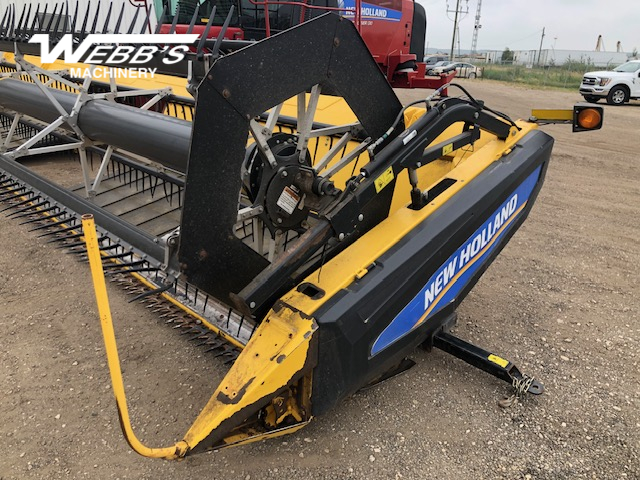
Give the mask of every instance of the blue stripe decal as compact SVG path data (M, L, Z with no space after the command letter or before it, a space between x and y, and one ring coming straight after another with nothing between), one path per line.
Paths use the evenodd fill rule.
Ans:
M524 209L538 181L542 166L539 166L509 197L436 271L421 290L389 324L374 342L371 351L372 357L408 334L453 301L487 259L493 250L500 244L499 240L509 231Z
M364 2L361 2L361 20L382 20L398 22L401 20L402 12L400 11ZM341 12L341 15L352 20L355 16L354 14L356 9L355 0L344 0L343 2L339 2L339 7L349 10L345 12Z

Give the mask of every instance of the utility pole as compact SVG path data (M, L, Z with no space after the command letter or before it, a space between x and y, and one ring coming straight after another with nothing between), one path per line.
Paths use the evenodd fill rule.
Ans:
M447 13L455 13L454 20L454 25L452 39L450 54L450 61L453 61L455 45L457 35L459 38L459 23L462 18L460 18L461 13L468 14L469 9L468 4L468 0L466 0L466 11L462 10L460 5L462 0L456 0L456 6L455 11L449 9L448 2L447 3Z
M543 27L540 45L538 55L538 63L537 61L538 66L540 66L541 58L541 52L545 35L545 28L547 27Z
M460 0L456 0L456 5L453 32L451 48L450 53L449 61L452 62L454 61L454 53L455 43L457 31L458 21L458 17L460 9Z
M477 53L477 42L479 30L482 26L481 27L480 20L481 8L482 0L478 0L477 8L474 25L474 31L472 39L471 52L472 56Z

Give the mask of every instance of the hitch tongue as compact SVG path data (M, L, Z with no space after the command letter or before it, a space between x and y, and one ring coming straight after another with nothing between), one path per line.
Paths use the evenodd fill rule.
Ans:
M449 333L441 332L434 336L433 341L434 346L464 361L469 364L486 372L513 385L516 396L521 396L527 393L538 395L542 394L544 390L544 386L532 377L522 373L512 362L465 341Z

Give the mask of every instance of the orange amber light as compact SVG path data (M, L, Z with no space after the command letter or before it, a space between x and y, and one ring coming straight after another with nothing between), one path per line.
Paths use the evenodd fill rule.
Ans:
M587 108L580 111L577 118L579 126L586 129L592 129L597 128L601 124L602 118L601 113L596 109L591 108Z

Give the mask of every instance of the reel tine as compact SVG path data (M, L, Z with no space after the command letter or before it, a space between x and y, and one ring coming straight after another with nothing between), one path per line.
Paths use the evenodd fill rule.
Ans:
M54 6L54 8L48 23L46 29L45 33L49 34L50 33L53 22L54 19L57 12L58 4L57 2Z
M25 31L23 33L23 38L28 38L27 32L30 18L31 16L32 5L33 4L29 3L27 14L24 23L24 25L20 28Z
M213 49L211 53L215 57L218 55L220 47L225 35L231 20L234 13L234 5L231 5L229 12L217 37L216 42Z
M132 34L137 20L140 9L140 7L137 7L133 18L131 23L127 32L127 34Z
M188 34L192 33L199 11L201 5L199 1L196 4L195 9L193 14L188 28L187 33Z
M125 5L127 4L123 3L121 8L119 16L117 22L115 26L114 32L115 34L119 34L120 33L119 31L123 17L124 13Z
M11 18L11 14L13 7L11 3L7 8L6 23L3 22L2 28L2 32L3 36L5 39L9 39L10 34Z
M159 34L167 12L167 6L166 2L163 6L162 14L160 15L159 20L156 26L155 32L153 33L158 34Z
M72 23L70 29L71 27L71 33L74 34L76 33L76 27L78 14L79 6L79 0L77 0Z
M200 59L203 54L203 52L209 32L215 16L216 10L215 4L214 6L202 35L196 51L196 54Z
M36 23L37 21L39 25L39 18L38 16L40 7L40 3L38 3L36 7L36 10L32 21L31 26L29 33L29 37L33 37L35 30Z
M60 33L60 38L67 34L68 18L70 17L70 13L69 4L68 0L65 0L65 4L64 5L65 9L65 13L63 17L62 18L62 29Z
M22 22L23 22L26 9L27 5L25 5L27 4L23 5L23 8L17 24L15 33L17 37L17 33L22 27Z
M174 17L171 26L169 34L174 34L176 30L181 4L179 0L176 5L176 9Z
M91 3L90 0L87 3L87 7L86 9L84 18L81 31L80 34L80 40L84 39L85 34L89 16Z
M14 5L12 5L11 17L11 21L9 29L9 37L13 37L14 36L15 22L15 12L16 6Z
M0 23L0 35L4 35L5 27L4 27L6 19L7 19L10 7L9 5L5 10L3 15L2 20Z
M151 5L150 4L148 11L145 5L145 20L141 29L140 34L144 34L148 26L150 31L150 17L153 6Z
M101 1L102 0L98 0L98 2L96 10L95 15L90 33L94 34L97 33L96 30L97 25L99 16Z
M114 2L110 2L109 4L109 8L107 12L106 19L103 26L102 33L102 34L106 34L108 30L109 23L112 11L113 3Z
M64 18L62 17L66 14L64 9L65 7L65 3L61 3L61 7L60 12L56 21L53 34L57 35L60 24L60 21Z
M37 33L43 33L45 32L44 28L45 28L44 22L45 24L46 15L48 11L48 3L45 3L45 7L41 18L38 22L38 29Z

